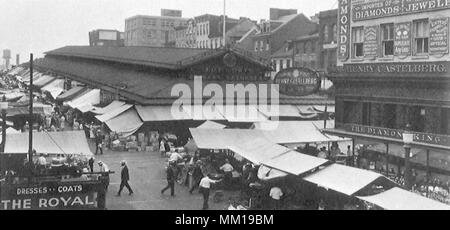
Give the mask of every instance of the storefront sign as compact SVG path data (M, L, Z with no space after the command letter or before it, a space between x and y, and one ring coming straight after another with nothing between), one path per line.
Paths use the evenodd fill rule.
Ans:
M395 28L394 47L394 55L398 57L406 57L411 55L411 46L412 48L411 41L411 25L410 21L405 23L399 23L395 24Z
M0 210L47 210L70 209L95 209L97 206L97 192L98 184L85 184L63 183L59 184L51 183L53 184L41 185L10 185L2 184L1 191Z
M359 21L377 18L419 13L437 10L450 9L450 0L352 0L352 15L354 21Z
M346 124L344 127L345 131L355 133L373 136L380 137L395 139L403 141L403 136L404 130L400 130L384 128L376 127L365 126L352 124ZM450 146L450 136L441 135L424 133L414 132L414 142L419 143L431 144L436 145L446 146Z
M341 72L350 73L366 73L389 74L398 73L417 74L421 74L425 73L430 74L439 74L448 73L449 66L449 62L416 62L412 63L383 63L361 64L345 64Z
M278 84L280 93L285 95L292 96L304 96L309 95L315 93L319 90L321 83L318 73L314 71L307 68L295 68L293 69L288 69L280 71L275 77L274 84Z
M370 27L365 27L364 30L364 35L365 39L364 42L364 52L365 58L372 59L376 58L378 55L379 46L378 48L379 41L378 43L379 26L372 26Z
M439 18L437 19L431 19L430 22L430 39L429 50L432 55L447 54L449 51L449 18Z
M339 35L338 46L338 57L341 61L345 61L348 60L349 56L350 48L350 1L352 0L339 0L338 17L339 21L338 22L338 31Z

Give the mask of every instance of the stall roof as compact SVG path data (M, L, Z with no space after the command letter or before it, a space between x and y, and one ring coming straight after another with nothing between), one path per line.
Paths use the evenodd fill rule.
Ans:
M263 164L268 160L275 157L285 153L291 151L291 150L285 147L273 143L268 140L261 137L255 137L248 141L237 141L227 144L230 146L227 148L245 158L253 163L258 165ZM231 132L228 134L233 135Z
M259 130L263 130L268 139L276 143L281 144L285 144L316 143L347 141L348 139L323 134L313 121L268 121L266 122L255 123L255 129Z
M175 108L172 106L146 106L136 105L136 109L140 117L141 117L144 122L161 121L165 121L186 120L191 120L191 117L181 108ZM174 108L174 111L171 110Z
M209 121L206 121L201 125L198 127L196 128L201 129L222 129L226 128L226 126L212 121L207 120Z
M365 197L358 197L358 198L376 205L382 208L389 210L450 210L450 206L427 198L411 192L395 187L391 189L376 195Z
M298 176L310 171L323 165L329 161L327 160L307 155L294 151L290 151L281 155L265 161L263 163L264 165Z
M255 105L226 105L222 107L218 107L220 112L223 117L230 122L259 122L266 121L269 119L265 115L258 111L258 107Z
M134 108L130 109L123 113L105 122L106 124L111 130L120 134L123 136L127 137L135 133L143 124L143 123L139 116Z
M334 164L327 167L304 178L305 180L318 185L322 187L325 187L333 190L350 196L354 194L369 185L382 176L379 174L369 171L337 164Z
M92 89L87 92L72 100L64 103L72 108L77 109L85 105L95 105L100 103L100 90L98 89Z
M207 105L183 105L183 109L184 111L191 119L196 120L213 120L211 121L218 120L226 120L222 114L220 113L220 109L217 107L215 107Z
M50 115L53 111L53 110L52 106L38 103L35 103L33 106L33 114L37 114ZM29 113L29 107L27 106L23 106L25 107L11 107L7 109L7 115L8 117L12 116L21 115L28 115Z
M126 104L125 102L121 101L119 101L115 100L108 105L102 108L96 107L90 112L92 112L100 115L108 113L116 109L121 107Z
M60 79L57 79L42 88L42 92L46 92L50 93L50 94L55 100L64 90L64 80Z
M248 130L226 129L194 129L190 129L191 134L197 145L201 149L211 149L220 150L229 149L230 146L235 146L236 143L249 142L258 138L263 137L261 132L254 131L256 130Z
M58 101L66 101L71 100L87 90L87 88L78 86L76 86L71 89L58 96L56 99Z
M266 116L269 117L301 117L300 112L297 106L289 105L279 105L273 106L267 105L269 106L258 106L258 110Z
M268 181L273 179L282 178L288 176L288 174L279 170L278 170L261 165L258 170L258 178L264 181Z
M101 122L104 122L112 119L127 111L128 110L134 106L129 104L125 104L120 107L114 109L102 115L97 115L96 118L98 120Z
M43 76L39 78L39 79L32 83L36 87L41 88L46 85L53 81L54 79L55 81L55 78L51 76L47 75L43 75Z
M322 106L313 106L314 110L315 110L319 112L323 113L325 112L325 108L327 108L327 112L330 113L335 113L335 105L326 106L320 105Z
M84 132L82 131L68 131L64 132L33 132L33 147L38 153L57 154L74 154L93 155L90 149ZM19 133L17 134L7 134L7 139L5 149L5 153L28 153L28 133Z

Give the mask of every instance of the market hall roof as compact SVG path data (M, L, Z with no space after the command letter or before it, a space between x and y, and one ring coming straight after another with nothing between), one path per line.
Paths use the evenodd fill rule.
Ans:
M197 63L209 58L225 54L229 50L225 49L203 49L181 48L155 47L141 47L137 46L125 47L109 47L101 46L97 47L85 46L67 46L58 49L46 52L45 54L49 56L56 56L75 57L100 60L105 61L109 61L126 64L140 65L158 68L172 69L174 70L187 68L189 66ZM236 49L231 49L233 53L256 64L267 67L267 63L262 59L243 52Z

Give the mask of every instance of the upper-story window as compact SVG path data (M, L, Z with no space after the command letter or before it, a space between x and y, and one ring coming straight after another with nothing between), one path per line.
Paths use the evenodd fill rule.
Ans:
M257 41L255 41L254 46L255 51L258 51L258 46L259 42Z
M355 58L362 58L364 55L363 47L364 45L364 27L354 27L352 30L352 57Z
M264 41L261 40L260 43L260 51L264 51Z
M266 51L269 51L270 47L269 42L270 41L266 40Z
M311 48L311 53L315 53L316 51L317 42L314 42L313 40Z
M381 29L382 47L382 56L384 57L388 57L394 55L394 24L392 23L390 24L385 24L381 25Z
M428 54L429 48L429 38L430 34L429 27L429 23L428 19L423 19L425 20L421 20L415 21L413 22L414 36L414 51L415 55L419 55Z
M337 35L338 37L337 30L337 24L333 24L332 27L332 41L335 43L337 43Z
M323 28L323 32L324 42L327 43L329 42L329 29L328 25L325 25Z

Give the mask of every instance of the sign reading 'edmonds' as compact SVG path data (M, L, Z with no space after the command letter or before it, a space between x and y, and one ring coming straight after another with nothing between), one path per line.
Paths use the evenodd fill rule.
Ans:
M319 90L321 81L318 73L310 69L306 68L295 68L291 69L286 69L279 72L274 79L274 83L279 85L279 89L280 93L289 96L304 96L316 93Z
M352 15L354 21L358 21L371 19L391 16L395 16L407 14L411 14L429 11L446 9L450 8L450 0L352 0Z
M349 56L350 46L350 1L352 0L339 0L338 17L338 33L339 37L338 42L338 57L341 61L345 61L348 60Z

